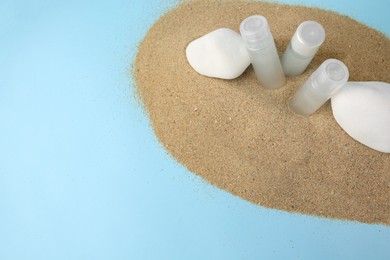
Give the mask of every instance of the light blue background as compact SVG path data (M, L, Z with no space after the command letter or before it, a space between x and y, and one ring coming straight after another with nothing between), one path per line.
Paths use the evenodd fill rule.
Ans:
M134 95L134 87L128 73L135 54L137 45L153 22L175 3L168 1L115 0L107 1L30 1L0 0L0 260L43 259L390 259L390 227L324 219L262 208L237 198L206 183L175 162L160 146L150 126L148 119ZM362 1L303 1L284 1L312 5L339 11L390 34L389 2L380 0Z

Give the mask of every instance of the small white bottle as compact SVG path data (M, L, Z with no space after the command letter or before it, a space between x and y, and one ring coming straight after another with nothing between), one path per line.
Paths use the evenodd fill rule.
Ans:
M290 76L296 76L302 74L310 63L325 39L325 32L321 24L314 21L305 21L299 25L282 57L282 65L285 75Z
M285 78L273 37L267 21L265 17L258 15L247 17L240 25L240 32L248 52L253 67L256 75L262 86L268 89L276 89L282 87L285 83Z
M335 59L328 59L322 63L318 69L309 77L293 96L289 102L290 109L299 114L306 116L313 114L316 111L330 98L348 81L349 75L348 69L344 63Z

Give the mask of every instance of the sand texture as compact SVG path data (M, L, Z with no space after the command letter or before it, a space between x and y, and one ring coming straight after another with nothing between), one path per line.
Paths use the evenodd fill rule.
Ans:
M381 81L390 82L390 40L381 33L345 16L320 9L260 2L196 1L180 5L163 16L151 27L141 44L133 68L138 92L150 118L155 134L169 153L192 172L200 176L212 184L244 199L266 207L327 217L374 223L390 224L390 155L375 151L355 141L344 132L334 120L329 102L313 115L307 118L293 113L287 108L287 101L308 76L327 58L341 59L350 69L350 81ZM302 76L287 79L287 84L280 90L265 90L257 81L251 66L240 77L232 81L208 78L197 74L189 65L185 56L185 48L193 40L220 27L226 27L238 31L240 23L246 17L255 14L264 15L268 20L280 54L282 54L298 25L305 20L315 20L323 25L327 35L325 42L310 66Z

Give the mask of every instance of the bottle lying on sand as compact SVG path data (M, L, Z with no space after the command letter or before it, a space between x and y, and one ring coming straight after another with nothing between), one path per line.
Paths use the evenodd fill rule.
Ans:
M308 78L289 101L289 105L290 109L297 113L305 116L309 116L315 112L343 86L345 85L349 77L349 73L348 69L344 63L335 59L328 59L322 63L318 69Z

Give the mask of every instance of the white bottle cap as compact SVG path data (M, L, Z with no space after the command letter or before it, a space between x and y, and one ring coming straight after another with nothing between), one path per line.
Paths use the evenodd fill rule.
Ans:
M240 27L240 32L245 44L248 49L253 50L257 50L265 48L268 46L267 41L268 37L272 36L268 23L265 17L260 15L254 15L247 18L241 22Z
M294 51L301 55L306 57L310 57L314 56L325 39L325 33L324 29L321 24L314 21L305 21L299 25L296 31L291 40L291 45Z
M320 93L325 95L329 98L342 86L348 81L349 77L349 71L346 65L342 62L336 59L328 59L322 63L318 69L313 73L311 77L313 81L313 88L317 90L319 94Z

